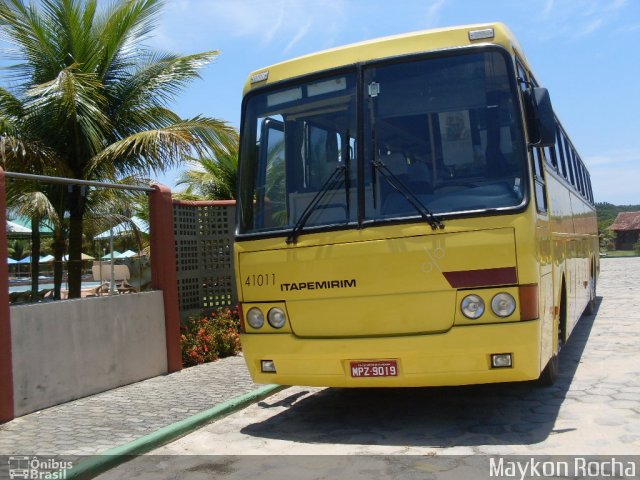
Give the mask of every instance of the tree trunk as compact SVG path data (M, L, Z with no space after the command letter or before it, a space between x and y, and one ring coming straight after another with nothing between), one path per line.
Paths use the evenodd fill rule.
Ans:
M82 187L74 186L70 194L69 241L69 259L67 267L68 274L69 298L80 298L81 294L82 268L82 262L81 258L83 238L83 219L86 201Z
M31 222L31 240L32 244L31 249L31 257L32 261L31 266L31 301L33 302L38 301L39 293L39 277L40 273L39 264L39 259L41 251L40 230L40 219L36 217L32 217Z
M63 226L56 226L54 229L54 240L53 244L54 260L54 299L59 300L61 299L61 288L63 277L63 258L65 251L65 234Z

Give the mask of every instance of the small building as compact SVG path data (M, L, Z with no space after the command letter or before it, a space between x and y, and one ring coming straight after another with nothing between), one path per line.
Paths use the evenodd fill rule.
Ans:
M633 250L635 244L640 242L640 211L634 212L619 212L614 222L609 228L616 233L615 246L616 250Z

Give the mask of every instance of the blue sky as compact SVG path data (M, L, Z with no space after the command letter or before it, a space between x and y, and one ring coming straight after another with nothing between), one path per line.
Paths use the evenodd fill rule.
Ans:
M596 200L622 204L640 204L640 92L640 59L636 45L640 36L640 0L529 0L525 2L509 0L213 0L168 0L150 46L183 54L216 49L221 55L203 71L202 79L190 85L172 107L183 116L202 114L226 120L237 127L240 121L241 90L250 71L284 60L319 50L382 36L444 26L495 21L505 22L517 36L540 82L549 89L555 110L590 170ZM173 187L177 170L158 177L161 182Z

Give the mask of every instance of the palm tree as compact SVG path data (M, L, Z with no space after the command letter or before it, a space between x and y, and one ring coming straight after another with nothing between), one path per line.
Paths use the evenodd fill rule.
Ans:
M31 297L34 301L38 298L40 269L39 260L41 253L41 237L40 230L43 220L55 226L59 226L60 220L56 211L45 193L37 190L37 186L28 184L31 182L17 186L13 183L7 191L7 204L18 216L31 218Z
M29 245L27 241L19 239L14 239L8 243L8 254L11 259L19 260L30 253Z
M193 168L182 173L176 184L186 186L186 190L179 195L183 198L203 198L213 200L219 200L234 199L236 194L238 166L238 151L239 145L237 136L229 141L222 145L212 145L208 152L197 157L190 157L189 162Z
M214 59L218 52L212 51L185 56L153 52L143 45L155 26L162 6L162 0L118 0L98 10L98 0L44 0L26 5L23 0L0 0L0 32L13 46L12 58L18 61L7 69L12 86L0 89L0 150L6 166L15 171L47 171L77 179L116 181L126 175L142 175L147 177L179 164L181 159L195 152L201 154L207 145L222 145L237 134L226 122L202 116L182 119L167 107L188 83L199 76L198 71ZM69 213L69 297L80 296L83 219L87 208L86 188L75 187L64 191L64 207Z

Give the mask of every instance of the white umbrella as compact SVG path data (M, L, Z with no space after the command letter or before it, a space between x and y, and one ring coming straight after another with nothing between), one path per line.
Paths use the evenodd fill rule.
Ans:
M81 254L81 260L94 260L95 258L89 255L82 253ZM69 255L68 254L63 257L64 261L68 261L69 257Z
M31 229L28 228L21 225L17 223L13 222L7 220L6 225L6 232L9 233L25 233L23 234L31 233Z
M126 251L120 254L119 258L129 258L138 256L138 254L136 252L129 250Z
M138 231L145 233L149 233L149 226L147 222L135 216L128 221L123 222L95 236L93 240L105 240L111 238L133 233L135 228L131 225L133 224Z
M115 250L112 253L113 253L113 257L114 259L121 258L121 253ZM101 257L101 259L109 260L112 256L112 254L111 253L107 253L107 254Z

